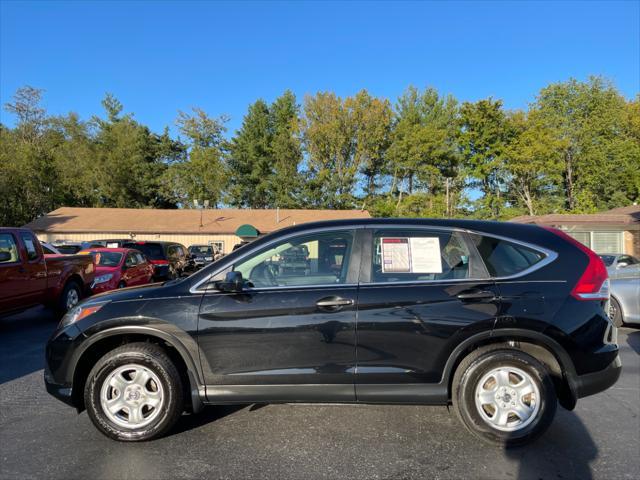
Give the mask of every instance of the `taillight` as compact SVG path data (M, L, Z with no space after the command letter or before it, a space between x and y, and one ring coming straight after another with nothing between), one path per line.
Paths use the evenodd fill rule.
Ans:
M608 273L602 260L597 254L587 247L562 231L551 227L542 227L561 237L565 240L578 248L587 255L589 262L587 266L572 290L570 295L579 300L609 300L609 284Z
M168 265L169 263L169 261L165 260L150 260L151 263L155 265Z

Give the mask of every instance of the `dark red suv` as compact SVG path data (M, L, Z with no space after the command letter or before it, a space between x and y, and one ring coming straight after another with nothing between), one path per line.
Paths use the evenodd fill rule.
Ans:
M128 248L135 249L143 253L154 266L155 270L154 281L176 279L184 274L187 266L188 257L186 247L178 243L157 241L134 241L123 244L122 248Z

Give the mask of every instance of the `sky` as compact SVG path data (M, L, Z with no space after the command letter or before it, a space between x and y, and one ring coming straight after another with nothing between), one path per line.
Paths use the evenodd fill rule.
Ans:
M506 108L526 108L543 86L573 77L583 80L593 74L609 77L628 99L640 93L640 1L614 2L335 2L224 2L116 1L32 2L0 0L0 100L4 106L19 86L28 85L44 89L44 105L50 114L78 113L83 118L104 114L99 101L111 91L138 120L159 132L167 125L175 132L176 112L198 106L213 116L229 115L229 134L239 128L248 105L260 97L270 102L289 88L301 99L318 91L333 91L345 97L365 88L372 94L395 100L407 86L434 87L463 101L473 101L490 96L503 99ZM3 109L0 122L12 126L14 118Z

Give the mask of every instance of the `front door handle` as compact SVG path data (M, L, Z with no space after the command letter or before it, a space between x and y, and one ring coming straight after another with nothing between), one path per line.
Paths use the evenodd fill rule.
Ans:
M490 299L492 300L497 299L495 293L490 291L475 291L477 292L472 292L457 294L457 298L461 300L483 300Z
M321 308L340 308L346 306L353 305L355 300L351 299L347 299L339 297L328 297L317 301L316 305Z

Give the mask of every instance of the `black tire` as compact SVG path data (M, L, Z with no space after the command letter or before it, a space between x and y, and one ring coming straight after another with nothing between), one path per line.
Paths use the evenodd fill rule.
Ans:
M159 437L168 432L174 425L183 412L183 392L180 374L173 363L162 348L157 345L149 343L130 343L117 348L104 355L91 370L84 389L84 399L88 414L95 426L103 433L110 438L121 441L145 441ZM163 394L162 406L152 422L139 428L128 428L118 425L105 414L101 404L101 391L104 383L113 371L128 364L144 367L154 373L161 383Z
M77 298L76 305L82 298L82 287L78 282L74 280L69 280L66 284L63 289L56 308L59 314L64 314L74 306L68 307L68 302L71 295L75 295L75 298Z
M452 402L458 416L467 429L477 437L487 442L507 448L526 444L532 441L544 433L554 418L557 407L557 397L552 379L546 367L540 362L528 354L518 350L502 346L491 349L481 349L473 352L462 361L455 373L452 388ZM508 368L513 367L524 372L538 388L540 396L538 409L530 423L514 431L502 431L484 419L479 407L476 406L476 389L479 383L486 374L497 368Z
M624 326L624 322L622 310L620 305L618 301L614 297L610 297L610 314L611 320L615 326L619 328Z

